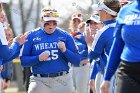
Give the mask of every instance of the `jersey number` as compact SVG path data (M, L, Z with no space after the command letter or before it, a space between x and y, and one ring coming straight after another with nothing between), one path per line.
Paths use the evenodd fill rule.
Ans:
M57 55L58 51L59 50L54 50L48 51L47 49L48 54L52 56L48 58L48 61L52 59L53 60L59 59L58 58L58 53Z

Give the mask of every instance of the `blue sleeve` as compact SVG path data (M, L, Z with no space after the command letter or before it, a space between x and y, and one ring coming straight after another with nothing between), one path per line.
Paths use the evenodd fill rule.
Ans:
M21 50L20 58L21 62L21 65L25 67L30 67L37 64L39 61L39 55L37 56L33 56L31 55L32 51L32 41L31 36L33 34L30 34L29 36L28 34L27 40L29 40L25 43L24 44Z
M90 62L91 64L93 60L95 60L100 57L101 54L93 52L94 51L90 50L89 55Z
M106 42L105 38L106 39L107 38L102 37L104 36L102 35L98 38L95 37L95 39L92 45L92 49L90 50L89 55L90 62L94 61L92 60L94 59L95 60L100 57L101 53L105 50L104 49ZM96 36L98 37L97 34Z
M77 49L76 45L73 39L70 35L67 36L66 47L67 48L66 51L65 50L64 54L68 61L77 66L79 66L80 62L80 56Z
M87 44L85 40L85 36L81 35L80 41L84 44Z
M91 75L90 79L94 79L94 81L98 72L97 63L95 61L94 63Z
M20 46L18 42L13 42L11 46L10 47L7 45L1 45L0 48L1 53L0 54L0 58L5 60L10 58L11 57L15 54L17 50L20 50Z
M4 69L1 73L2 77L2 78L11 80L12 78L13 72L13 68L12 63L8 63L3 65Z
M124 45L124 43L121 37L121 31L122 25L119 25L116 30L114 42L113 40L113 46L112 44L111 50L109 56L109 60L107 64L107 70L106 68L104 79L107 80L111 80L111 78L115 72L117 68L118 67L121 60L120 58Z
M20 50L17 50L15 54L11 57L9 59L3 60L2 64L4 64L10 62L14 59L18 57L20 53Z
M88 48L84 49L81 53L80 51L80 55L82 55L81 60L83 60L87 58L88 58Z

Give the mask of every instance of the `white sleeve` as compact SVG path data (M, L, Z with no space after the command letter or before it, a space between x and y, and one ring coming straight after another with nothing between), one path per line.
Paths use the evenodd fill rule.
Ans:
M0 23L0 40L3 46L4 45L8 45L8 44L5 33L4 28L2 23Z

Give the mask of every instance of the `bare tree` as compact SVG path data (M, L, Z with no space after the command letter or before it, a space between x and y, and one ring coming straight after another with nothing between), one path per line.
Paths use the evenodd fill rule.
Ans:
M10 0L10 3L9 4L5 3L3 3L3 5L6 15L8 22L9 23L11 28L13 31L14 36L15 36L15 32L14 27L12 22L11 11L10 11L12 4L12 0Z
M36 9L37 10L36 13L36 18L35 27L38 27L39 26L39 22L40 14L39 16L40 12L41 8L40 10L41 6L41 4L40 0L37 0L37 4Z
M34 0L31 1L29 9L27 12L26 17L25 15L24 11L25 13L24 8L24 4L23 0L19 0L19 6L21 14L21 19L22 29L22 33L25 33L26 27L29 19L32 12L31 12L33 7L34 1Z

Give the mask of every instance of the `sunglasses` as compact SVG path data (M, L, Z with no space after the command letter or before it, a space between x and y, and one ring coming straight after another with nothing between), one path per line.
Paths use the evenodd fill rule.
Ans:
M50 11L46 12L43 16L44 17L55 17L55 18L59 17L58 13L54 11Z

